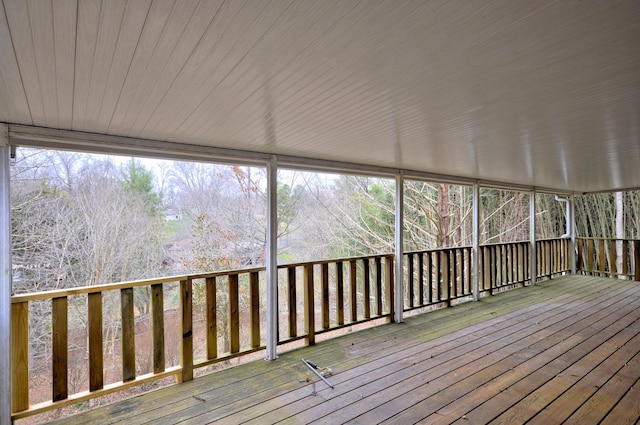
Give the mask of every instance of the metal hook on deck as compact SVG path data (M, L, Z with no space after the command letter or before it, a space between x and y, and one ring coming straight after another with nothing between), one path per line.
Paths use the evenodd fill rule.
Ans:
M331 388L334 389L334 386L318 371L318 367L315 363L308 361L303 358L302 361L309 369L313 372L323 381Z

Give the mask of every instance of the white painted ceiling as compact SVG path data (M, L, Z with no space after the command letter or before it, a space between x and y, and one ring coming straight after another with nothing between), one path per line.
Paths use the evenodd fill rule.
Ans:
M129 0L3 0L0 15L0 122L365 164L581 192L640 187L640 0L454 0L450 1L352 0L226 0Z

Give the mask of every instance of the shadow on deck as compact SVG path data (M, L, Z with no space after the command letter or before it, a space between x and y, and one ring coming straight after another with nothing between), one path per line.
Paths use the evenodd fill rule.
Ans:
M441 310L408 318L405 323L383 325L282 354L276 362L256 361L60 420L57 424L100 423L152 424L201 423L327 423L410 423L511 424L528 422L537 424L572 423L634 424L640 417L640 283L583 276L567 276L530 287L522 288ZM301 362L302 357L331 370L330 380L336 389L327 387Z

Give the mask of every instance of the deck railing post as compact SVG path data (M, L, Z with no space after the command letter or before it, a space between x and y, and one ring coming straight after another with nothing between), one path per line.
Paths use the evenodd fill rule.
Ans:
M473 185L472 216L472 250L471 267L472 289L474 301L478 301L479 297L479 186L477 183Z
M572 276L576 274L576 234L575 227L576 229L575 216L575 195L571 195L569 198L569 208L571 228L570 236L571 240L570 250L571 272Z
M529 207L530 221L530 226L529 230L530 234L530 249L529 253L530 257L529 277L531 285L535 285L537 281L537 272L536 274L537 267L536 244L536 231L535 208L536 192L532 191L530 195L530 203Z
M403 261L404 248L403 243L403 221L404 199L404 174L400 170L396 175L395 212L395 259L396 273L394 297L395 297L395 322L400 323L403 321L404 302L404 297L403 278L404 274L403 269L404 262Z
M266 288L266 360L270 361L277 359L278 327L278 280L277 257L277 156L272 156L267 164L267 192L268 196L267 217L266 276L267 283Z
M310 346L315 344L315 312L314 289L314 280L313 278L314 268L312 263L304 265L304 315L305 331L307 334L307 342Z
M6 124L0 124L0 389L0 424L11 424L11 302L11 284L12 272L11 249L10 204L10 165L11 149L9 145L8 128Z
M182 367L181 380L183 382L193 380L193 304L192 281L190 278L185 280L180 280L181 316L181 333L182 337L181 346Z
M635 240L634 242L633 240L634 254L633 256L634 260L634 280L636 281L640 281L640 240Z

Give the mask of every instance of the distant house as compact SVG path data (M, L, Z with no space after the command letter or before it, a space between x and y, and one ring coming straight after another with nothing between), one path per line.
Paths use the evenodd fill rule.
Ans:
M182 218L182 214L172 209L169 209L162 212L165 221L180 221Z

